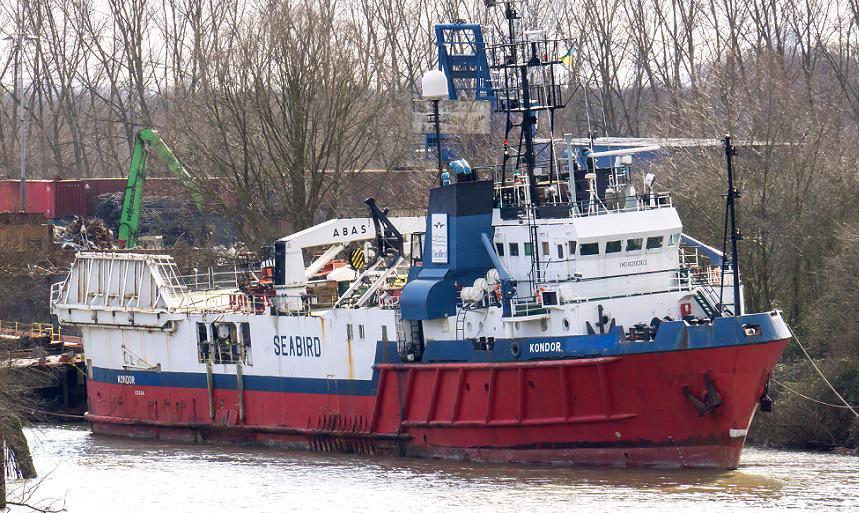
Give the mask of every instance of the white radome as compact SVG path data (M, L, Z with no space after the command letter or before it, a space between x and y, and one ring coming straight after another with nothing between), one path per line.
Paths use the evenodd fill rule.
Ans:
M435 69L426 71L422 78L422 97L427 100L441 100L448 97L448 84L446 76L442 71Z

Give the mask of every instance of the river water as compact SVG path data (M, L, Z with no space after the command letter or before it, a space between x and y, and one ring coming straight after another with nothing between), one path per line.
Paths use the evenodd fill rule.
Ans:
M84 426L41 426L27 430L37 468L43 479L30 502L64 507L70 512L275 512L286 511L389 512L406 513L449 511L487 512L502 511L672 511L717 512L792 510L859 511L859 457L842 455L747 448L739 470L731 472L538 467L383 458L282 451L272 449L173 444L129 440L90 434Z

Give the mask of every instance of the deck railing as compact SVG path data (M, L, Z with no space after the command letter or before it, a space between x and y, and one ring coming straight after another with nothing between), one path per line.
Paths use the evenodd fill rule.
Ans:
M0 320L0 334L9 336L18 337L28 336L35 337L48 337L53 342L61 342L61 327L50 323L32 322L4 321Z

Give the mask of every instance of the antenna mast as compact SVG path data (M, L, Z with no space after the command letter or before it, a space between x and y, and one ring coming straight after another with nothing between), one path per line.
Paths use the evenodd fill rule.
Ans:
M724 272L727 267L724 255L727 249L728 231L730 226L731 254L730 264L733 277L734 315L738 316L743 314L743 308L740 287L740 281L737 242L743 238L740 231L736 225L735 200L741 196L734 183L733 157L738 153L733 145L730 134L725 134L724 142L727 170L728 189L726 195L726 205L723 244L722 284L720 288L720 303L723 304L724 279Z
M508 117L504 140L510 142L510 132L517 126L520 130L520 137L524 146L520 156L525 165L531 206L538 207L541 202L535 174L537 166L535 153L535 139L537 131L537 112L545 110L550 112L558 108L564 108L566 103L561 94L561 86L556 83L555 65L561 65L559 49L570 42L559 39L548 39L547 30L518 30L517 19L521 23L522 18L514 6L513 0L508 0L504 3L504 14L507 24L507 41L487 47L490 68L498 77L493 80L497 98L496 111L507 113ZM494 0L484 0L488 8L498 5ZM521 116L517 124L513 120L514 115Z

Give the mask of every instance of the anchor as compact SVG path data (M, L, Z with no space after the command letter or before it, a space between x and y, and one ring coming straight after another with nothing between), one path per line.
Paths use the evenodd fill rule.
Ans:
M722 404L722 400L714 385L714 384L707 372L704 377L705 385L707 390L703 402L691 392L688 385L683 385L683 392L686 398L690 403L698 412L699 416L711 413Z

